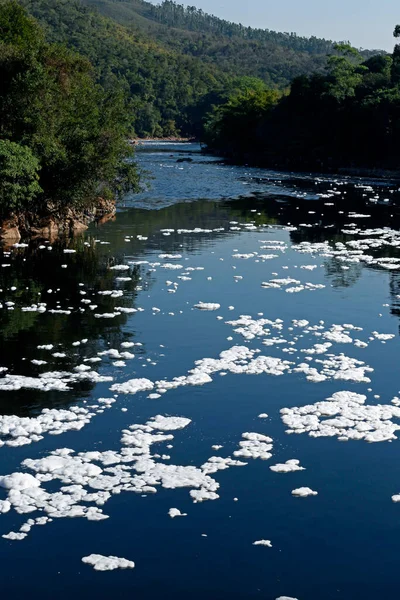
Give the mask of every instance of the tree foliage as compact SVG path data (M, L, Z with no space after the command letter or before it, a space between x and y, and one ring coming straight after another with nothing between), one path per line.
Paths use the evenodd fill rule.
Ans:
M190 135L194 132L190 115L192 109L206 95L212 91L222 91L231 78L212 65L204 64L199 60L190 56L185 56L159 45L143 33L135 33L79 3L68 0L21 0L28 10L44 27L47 40L53 43L62 43L86 57L94 65L97 81L107 90L112 90L118 81L131 99L130 121L132 133L142 137L153 137L182 134Z
M232 95L226 103L214 109L205 124L205 135L210 145L220 144L229 151L235 148L238 139L243 140L250 139L254 142L257 138L257 132L266 115L270 113L277 103L279 98L279 92L269 90L260 86L256 86L255 89L243 89Z
M17 144L8 140L0 140L0 213L7 214L30 203L42 190L39 184L39 161L28 147Z
M292 78L302 73L310 73L315 70L324 68L327 54L332 50L332 42L314 37L308 38L298 36L294 33L280 33L268 30L256 29L220 19L192 6L187 7L169 0L156 5L142 0L84 0L87 5L95 7L103 14L134 30L137 35L145 34L147 38L168 49L187 57L192 57L202 62L204 66L213 65L220 71L232 76L243 76L248 75L262 78L269 86L284 87L288 85Z
M48 44L38 23L15 1L0 2L0 77L2 84L0 91L0 139L2 143L3 153L8 152L8 158L4 165L11 169L19 155L22 169L28 174L30 165L33 171L39 172L39 186L30 185L30 190L38 194L42 188L39 200L51 199L63 203L82 203L96 194L113 194L123 185L123 177L133 185L137 179L134 163L125 162L131 151L126 140L129 129L129 115L127 102L121 88L117 86L112 90L106 90L96 83L91 65L88 60L58 44ZM15 193L18 197L18 202L12 200L11 205L21 204L23 200L16 181ZM32 193L27 191L26 202L32 201ZM1 203L7 202L3 195Z
M232 110L232 100L215 111L208 123L205 139L209 146L239 160L253 160L271 166L320 169L347 166L361 166L398 168L400 157L398 142L400 131L400 51L397 45L392 55L377 55L363 61L362 56L353 48L342 44L335 47L329 58L326 73L298 77L292 82L290 93L283 95L275 105L267 105L255 119L252 106L242 106L243 111L239 114ZM227 128L232 132L228 141L224 132ZM252 126L243 127L243 123L250 119ZM397 26L395 32L400 30Z
M332 41L318 38L314 36L309 38L297 36L296 33L284 33L272 31L268 29L261 29L248 27L225 20L206 13L202 9L198 9L194 6L185 6L177 3L171 0L165 0L160 4L150 7L150 13L155 19L172 27L176 27L185 28L192 31L209 32L230 37L240 37L244 39L248 39L264 41L273 41L292 48L318 54L331 51Z

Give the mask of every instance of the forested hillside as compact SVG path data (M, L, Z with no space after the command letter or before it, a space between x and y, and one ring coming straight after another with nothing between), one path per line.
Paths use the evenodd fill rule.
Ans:
M192 7L186 8L168 0L157 6L143 0L81 0L20 0L21 4L44 26L48 42L63 43L87 57L95 67L98 80L106 89L113 87L116 79L122 83L131 99L132 133L141 136L199 135L205 115L216 105L224 103L235 90L259 88L258 77L268 88L286 89L294 77L315 72L324 73L327 55L333 48L331 41L245 27L216 18Z
M23 0L21 2L44 27L49 42L64 43L88 58L95 67L99 81L106 89L113 88L117 78L122 83L131 98L132 132L142 136L152 136L173 135L180 131L191 134L192 130L190 112L209 91L221 90L228 84L229 78L212 66L203 65L200 61L168 50L158 45L144 34L134 34L114 21L106 18L77 2L70 0Z
M101 13L138 32L146 32L147 36L165 47L175 50L181 54L198 58L204 63L212 64L230 74L260 77L270 86L284 87L288 85L294 76L323 69L326 63L326 56L333 48L332 42L314 37L310 38L300 37L293 33L289 34L246 27L217 18L193 7L185 7L169 0L156 5L140 0L84 0L85 4L95 7Z

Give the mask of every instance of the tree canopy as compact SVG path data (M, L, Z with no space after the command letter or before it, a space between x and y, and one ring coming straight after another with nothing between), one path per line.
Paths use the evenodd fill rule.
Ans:
M283 94L277 102L267 104L261 111L255 112L252 105L241 103L241 110L237 111L237 100L231 99L223 106L215 109L208 120L205 139L209 146L237 160L253 160L261 164L272 166L319 169L356 166L398 168L400 153L398 143L400 128L400 50L397 44L392 55L376 55L365 60L357 50L346 44L335 45L328 60L326 72L302 76L294 79L289 93ZM400 27L396 27L395 35L399 34ZM229 140L224 132L230 130ZM258 92L258 103L263 98Z
M0 91L0 169L3 176L0 206L2 211L35 201L35 203L49 199L62 203L83 203L95 194L110 195L137 183L135 164L125 162L131 151L127 142L130 112L128 103L120 86L107 90L97 83L90 62L64 46L46 43L44 33L38 23L15 1L0 2L0 77L2 84ZM14 191L10 189L13 172L15 181Z

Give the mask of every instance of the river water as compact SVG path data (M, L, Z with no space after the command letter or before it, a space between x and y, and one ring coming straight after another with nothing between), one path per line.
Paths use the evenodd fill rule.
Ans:
M292 598L300 600L384 600L397 596L400 537L399 383L400 245L399 183L298 175L225 165L193 145L146 143L136 155L147 178L147 190L126 199L112 222L90 228L84 235L67 243L34 241L3 250L0 257L0 465L0 547L2 592L7 596L55 599L116 597L230 600ZM91 555L112 556L135 562L110 561ZM101 572L110 566L129 567Z

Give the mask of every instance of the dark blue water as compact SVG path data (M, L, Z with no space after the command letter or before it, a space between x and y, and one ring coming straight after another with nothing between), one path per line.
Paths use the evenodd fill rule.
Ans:
M198 360L215 357L236 344L299 365L309 355L300 351L327 340L292 328L292 319L304 319L324 333L334 324L350 324L363 329L349 334L369 345L334 343L327 352L360 360L371 368L369 383L329 378L319 383L307 381L303 373L289 372L282 375L212 374L212 383L169 390L158 399L147 399L148 392L119 396L111 408L96 416L83 428L18 447L0 447L0 474L29 471L20 464L26 458L43 458L56 449L69 448L77 452L119 450L122 430L158 414L191 418L190 426L173 432L174 441L154 445L151 453L170 454L169 464L201 466L211 456L231 457L246 431L260 433L273 438L272 459L247 459L247 466L230 468L211 475L219 484L220 499L194 504L187 488L167 489L157 485L157 494L119 493L101 507L109 519L96 522L80 518L58 518L43 526L35 526L23 541L0 540L2 593L18 598L108 598L239 599L291 597L304 600L397 598L397 567L400 554L400 508L390 497L400 492L399 440L370 444L362 440L343 443L336 438L286 434L279 409L314 404L341 390L367 395L366 403L388 405L399 392L399 274L395 268L385 269L379 259L400 257L397 244L399 192L397 183L293 175L225 165L192 146L147 144L137 154L142 168L152 175L150 190L126 199L115 220L89 229L83 237L66 242L76 253L64 254L65 242L53 241L51 251L32 240L27 248L3 249L0 273L1 364L12 375L38 376L48 371L74 372L74 367L107 348L120 348L122 342L141 343L122 369L106 357L92 367L118 384L139 376L155 381L186 375ZM68 391L0 390L0 414L36 417L45 408L67 408L111 397L110 383L79 382ZM323 243L339 251L348 241L372 238L388 242L362 251L373 259L350 262L318 249L306 254L298 251L300 242ZM229 323L241 315L282 321L282 328L253 339L244 339ZM97 572L80 560L93 553L123 557L136 562L134 570ZM19 514L13 510L0 515L0 534L17 531L26 520L46 513ZM285 278L326 287L287 294L286 286L264 289L260 283ZM273 473L268 467L296 458L307 470L285 474ZM291 490L306 486L318 491L317 497L293 498ZM116 312L119 306L144 310L102 319L94 315ZM221 304L218 311L203 311L192 308L200 301ZM390 240L384 231L361 236L361 229L391 227ZM25 312L20 308L46 302L46 312ZM52 493L64 485L57 480L41 484ZM167 511L175 506L188 516L171 519ZM261 343L273 336L287 341L269 347ZM372 337L375 332L395 335L385 343ZM97 293L109 290L123 290L119 299ZM271 540L272 548L252 545L259 539ZM129 265L129 271L112 271L114 264ZM180 264L180 270L163 269L165 263ZM159 258L160 254L180 254L180 259ZM279 247L278 241L286 250L261 249L262 245ZM36 348L42 344L53 344L52 352ZM88 299L99 306L93 310L81 299ZM50 313L51 309L70 310L70 314ZM67 354L64 359L51 356L55 351ZM261 259L259 255L277 254L276 258ZM0 500L7 497L7 489L0 489ZM314 270L300 269L306 265L317 265ZM89 342L72 346L84 337ZM130 281L115 281L129 275ZM48 364L35 365L37 358ZM190 280L177 279L184 273Z

